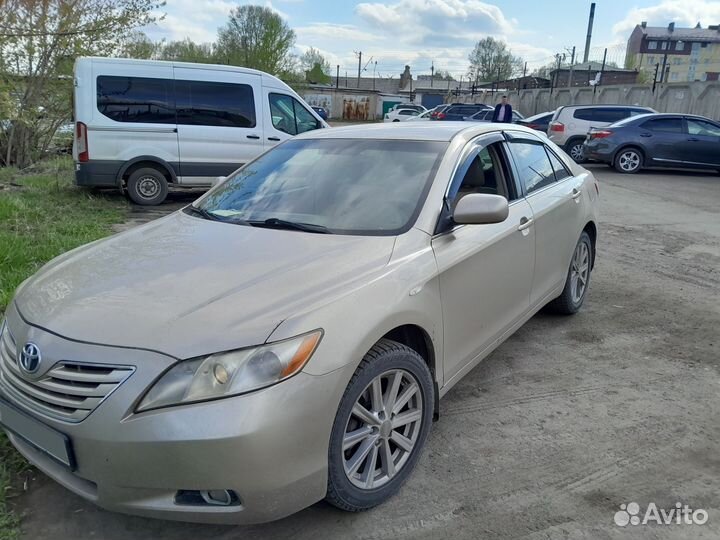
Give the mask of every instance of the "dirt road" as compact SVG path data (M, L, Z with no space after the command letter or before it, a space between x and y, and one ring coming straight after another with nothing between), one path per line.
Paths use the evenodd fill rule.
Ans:
M406 538L513 539L715 538L720 537L720 271L720 176L688 173L649 172L623 177L602 166L593 167L601 181L602 219L597 263L585 309L574 317L560 318L540 313L461 382L441 402L441 420L434 425L424 456L404 490L386 505L369 512L351 516L321 503L277 523L252 527L210 527L148 520L103 512L40 476L19 502L26 539L244 539L401 539ZM623 503L638 502L643 514L650 502L669 510L678 502L709 512L706 525L616 525L612 519Z

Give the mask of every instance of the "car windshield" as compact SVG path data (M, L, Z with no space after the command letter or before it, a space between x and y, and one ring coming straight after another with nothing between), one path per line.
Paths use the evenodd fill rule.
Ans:
M197 214L221 221L250 225L284 222L320 228L329 233L365 235L398 235L410 228L419 212L437 168L447 146L446 142L424 141L346 139L309 139L288 141L245 166L195 204Z

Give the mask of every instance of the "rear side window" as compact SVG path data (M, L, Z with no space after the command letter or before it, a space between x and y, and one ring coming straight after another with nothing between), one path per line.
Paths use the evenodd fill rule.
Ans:
M656 132L675 133L683 133L682 119L678 118L657 118L645 122L640 126L644 129Z
M173 80L151 78L108 76L98 76L97 81L97 108L100 113L116 122L138 123L175 124L175 114L175 106L172 88Z
M312 114L294 98L288 95L271 93L269 97L270 108L273 127L279 131L292 135L296 135L301 133L319 128L320 124ZM416 114L414 111L409 114ZM403 111L399 112L402 116Z
M630 110L625 108L597 108L595 109L579 109L574 112L574 118L590 121L609 123L613 123L628 117L630 116Z
M520 181L524 184L527 194L552 184L555 180L555 174L550 160L543 144L539 143L519 142L512 142L508 145L513 157L519 173Z
M597 120L596 115L596 109L578 109L574 111L573 116L574 118L582 120L591 121Z
M228 127L251 128L256 127L256 117L253 90L249 85L241 84L201 81L176 80L175 84L177 95L177 124Z

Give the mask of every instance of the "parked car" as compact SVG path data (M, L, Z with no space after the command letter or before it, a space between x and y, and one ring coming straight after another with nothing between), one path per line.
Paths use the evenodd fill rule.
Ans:
M424 112L428 110L423 106L419 104L409 103L400 103L393 106L390 111L401 109L410 109L415 110L419 114Z
M413 116L407 119L407 121L429 121L431 118L432 110L428 110L424 112L417 115L418 116Z
M385 115L383 121L386 122L399 122L409 120L410 118L418 116L420 113L415 109L411 109L399 108L388 111Z
M544 133L547 133L550 122L554 114L554 111L537 114L518 121L516 122L519 124Z
M485 110L481 110L470 116L463 118L464 121L491 122L493 118L494 113L494 109L487 109ZM512 113L512 123L517 123L524 118L521 114L513 110Z
M577 162L583 162L583 145L586 137L591 128L603 127L632 116L657 112L652 109L645 107L618 105L576 105L559 107L555 112L549 125L548 134L551 141L560 146Z
M322 120L327 121L328 119L328 114L325 108L317 106L312 106L312 108L318 115Z
M76 184L83 186L104 186L122 188L136 204L157 206L166 198L169 183L184 186L209 186L215 177L228 174L273 146L299 133L329 126L288 86L277 78L259 71L231 66L107 58L78 58L74 66L74 116L76 127L73 155L76 163Z
M324 498L344 510L361 511L382 503L398 491L417 463L435 415L443 415L438 400L507 337L547 303L559 313L576 313L584 302L595 257L598 187L591 173L577 165L546 138L520 126L460 123L347 126L304 133L250 162L191 205L164 218L71 251L50 262L17 289L0 330L0 420L14 446L37 467L75 493L107 509L146 516L218 523L252 523L281 518Z
M491 109L491 108L483 104L454 104L449 107L435 116L433 120L444 121L462 121L465 117L470 116L480 111Z
M678 114L649 114L632 117L603 128L592 129L585 140L584 155L588 158L610 164L622 173L636 173L644 167L676 167L720 170L720 123L701 116Z

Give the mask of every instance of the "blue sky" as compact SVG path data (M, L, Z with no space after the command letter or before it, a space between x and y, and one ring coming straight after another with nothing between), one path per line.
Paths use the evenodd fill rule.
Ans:
M410 64L413 74L429 74L431 63L438 70L447 70L459 77L467 71L467 57L475 42L485 36L493 36L506 42L514 53L527 59L529 69L552 61L553 55L576 46L580 54L584 46L590 0L506 0L499 2L484 0L399 0L354 2L347 0L167 0L164 20L144 29L152 38L172 40L188 37L199 42L214 41L218 27L223 25L231 8L237 5L252 4L264 5L278 12L297 33L296 52L300 53L311 46L321 50L333 65L341 64L341 75L357 73L357 58L354 51L363 51L363 66L369 61L365 75L370 76L377 60L377 73L383 76L398 75L405 64ZM720 23L720 1L702 0L597 0L591 59L601 59L604 46L609 46L609 59L622 63L625 43L634 25L646 19L650 25L664 26L672 20L679 26L693 26L699 21L704 26Z

